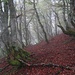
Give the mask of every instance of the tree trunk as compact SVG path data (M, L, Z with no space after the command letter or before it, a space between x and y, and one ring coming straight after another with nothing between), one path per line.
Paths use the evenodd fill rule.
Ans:
M36 15L37 18L41 28L44 34L45 40L48 44L49 43L46 32L44 29L44 28L40 20L40 18L37 11L35 4L35 0L32 1L34 1L33 5Z
M15 42L17 39L16 34L17 36L16 27L16 11L14 5L13 0L8 0L9 7L10 13L10 20L11 32L11 43Z

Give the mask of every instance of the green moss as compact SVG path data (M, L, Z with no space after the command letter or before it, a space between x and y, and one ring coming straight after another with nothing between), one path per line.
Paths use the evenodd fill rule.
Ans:
M9 64L13 66L20 66L21 64L22 63L17 60L9 60Z
M16 59L20 59L21 57L19 54L15 56Z
M71 28L70 28L66 30L61 26L59 24L58 27L60 27L64 34L66 34L70 36L74 36L75 38L75 30Z
M13 46L11 47L11 51L10 51L10 58L9 58L8 62L10 65L12 65L12 66L18 66L19 67L19 66L22 66L24 65L23 62L19 61L19 59L25 62L26 62L30 60L30 53L26 51L24 51L24 50L18 47L16 48L16 46L13 47ZM16 49L18 49L16 50Z

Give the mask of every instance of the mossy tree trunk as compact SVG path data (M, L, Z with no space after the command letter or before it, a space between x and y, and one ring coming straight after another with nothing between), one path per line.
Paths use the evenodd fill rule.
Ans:
M75 0L70 0L70 9L67 5L67 8L69 9L69 13L68 15L67 13L68 17L67 21L65 16L62 17L64 17L64 21L66 25L66 29L62 28L64 27L60 25L57 26L60 27L64 34L70 35L71 36L75 36ZM63 8L64 6L63 12L67 11L66 10L66 6L65 3L66 5L65 0L63 0ZM63 14L65 15L64 12ZM70 27L69 25L70 22ZM69 2L68 1L68 3L69 3Z

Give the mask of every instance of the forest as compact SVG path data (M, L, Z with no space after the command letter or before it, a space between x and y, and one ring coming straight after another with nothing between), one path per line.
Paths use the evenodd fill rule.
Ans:
M75 75L75 0L0 0L0 75Z

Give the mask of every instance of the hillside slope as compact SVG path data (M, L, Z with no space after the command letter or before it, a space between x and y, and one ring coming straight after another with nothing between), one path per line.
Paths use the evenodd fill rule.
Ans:
M12 74L10 75L75 75L75 39L72 39L72 37L70 37L64 34L62 34L55 36L55 37L50 40L49 39L49 44L47 44L47 43L43 41L40 43L36 45L32 46L32 45L27 47L26 50L32 53L33 54L32 58L33 58L32 62L28 62L31 64L33 63L36 64L46 63L45 64L51 63L59 65L72 67L72 70L68 70L57 67L52 67L54 66L50 67L46 66L30 67L26 67L19 70ZM0 73L1 75L3 72L7 72L5 71L4 71ZM3 64L0 64L0 68L1 66ZM10 66L8 69L9 69L12 67Z

